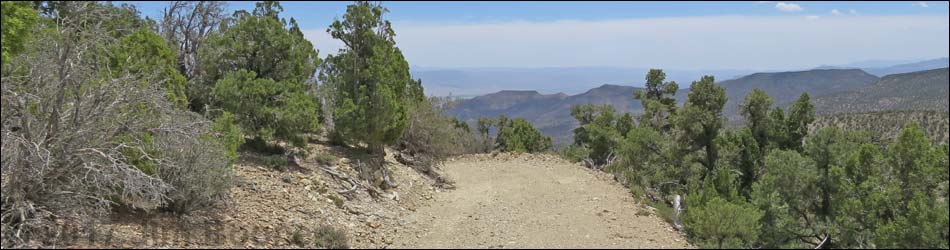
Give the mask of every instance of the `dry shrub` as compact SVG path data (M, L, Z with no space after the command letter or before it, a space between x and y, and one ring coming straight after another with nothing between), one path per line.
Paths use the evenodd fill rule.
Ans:
M396 145L396 149L403 153L400 159L405 163L413 166L425 174L434 175L432 167L439 164L450 156L471 153L472 149L485 142L480 140L467 125L443 114L445 100L437 98L431 98L430 100L412 104L409 109L407 122L407 126L400 140Z
M113 72L104 63L109 55L108 45L116 42L104 25L114 13L100 5L88 2L64 2L62 7L70 9L69 15L58 18L54 25L35 27L36 38L26 51L4 66L2 81L2 153L2 236L4 246L22 244L35 231L50 227L54 219L89 222L104 218L117 206L148 210L164 208L172 211L186 212L206 204L218 197L230 187L231 169L224 143L213 134L210 121L190 112L177 109L168 100L157 72Z

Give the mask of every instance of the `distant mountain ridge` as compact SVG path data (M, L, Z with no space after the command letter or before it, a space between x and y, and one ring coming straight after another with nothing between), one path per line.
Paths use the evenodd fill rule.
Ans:
M501 114L511 117L518 117L527 119L545 134L554 138L556 143L563 143L571 137L571 130L579 124L570 115L570 109L573 105L594 104L608 104L613 106L620 112L638 113L643 111L640 102L633 99L633 94L638 88L629 86L611 85L603 85L581 94L570 96L562 93L547 95L543 95L536 91L502 91L465 100L445 112L469 123L475 123L479 117L487 117L494 118Z
M886 76L873 85L836 94L823 96L814 100L818 113L825 114L889 111L899 110L932 111L940 111L947 112L950 105L950 93L950 71L945 68L916 72L890 75Z
M807 92L812 97L827 95L842 92L861 87L868 86L878 81L878 77L867 73L859 69L825 69L817 70L770 73L756 73L737 79L717 82L725 88L729 99L724 109L724 116L731 120L741 119L738 112L739 106L744 100L746 95L756 88L761 89L773 97L776 105L789 103L799 98L801 94Z
M754 88L762 89L775 99L775 106L784 106L794 101L804 92L808 92L816 104L816 110L819 114L836 113L835 109L841 109L845 112L867 112L893 109L902 105L913 109L923 107L947 110L947 69L893 75L880 78L859 69L822 69L816 70L770 73L756 73L735 79L716 82L725 88L729 100L724 108L724 117L733 122L741 120L738 110L746 95ZM618 112L638 114L643 110L640 101L633 99L633 93L640 88L628 86L606 84L577 95L569 95L562 93L545 95L535 91L502 91L465 100L445 112L473 124L480 117L497 117L500 113L510 117L520 117L529 120L545 134L554 138L555 143L571 143L572 130L579 125L570 115L571 105L597 104L611 104ZM863 109L859 107L874 105L861 103L859 99L880 96L886 100L873 102L886 104L895 98L875 93L889 93L899 96L913 96L913 98L902 98L894 105L884 105L879 108ZM675 97L681 103L685 101L689 90L680 90ZM691 83L681 82L680 87L688 87Z
M950 58L945 57L941 58L919 61L901 61L901 63L893 63L896 61L870 61L845 65L839 66L832 66L824 65L814 69L861 69L871 74L881 77L888 75L895 74L915 72L941 68L950 67Z

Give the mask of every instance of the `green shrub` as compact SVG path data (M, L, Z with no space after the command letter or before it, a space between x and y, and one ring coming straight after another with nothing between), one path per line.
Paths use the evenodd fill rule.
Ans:
M500 131L497 137L498 147L503 151L509 152L530 153L535 153L545 151L552 147L552 141L550 137L546 137L538 130L532 126L530 122L522 118L518 118L510 120L500 118L501 122Z
M306 141L301 134L315 132L319 129L318 114L319 108L313 97L306 94L307 87L303 82L286 81L280 82L267 78L259 78L255 72L242 69L237 71L225 74L223 78L216 83L213 92L214 97L223 109L234 114L235 120L246 134L254 138L265 141L276 139L285 140L298 147L303 147Z
M283 171L284 169L285 171L289 164L288 158L284 155L268 155L263 157L263 161L264 165L274 169Z
M722 249L751 248L757 240L761 225L759 221L764 214L752 206L743 202L734 203L715 197L706 204L698 207L691 207L684 219L686 229L693 241L701 247Z
M561 157L572 162L578 163L584 161L590 155L590 150L585 147L576 145L571 145L564 149L559 152Z
M214 122L213 128L216 138L221 138L223 141L227 150L228 160L229 158L233 164L238 158L238 149L244 144L245 140L244 136L239 126L236 125L233 114L224 111Z

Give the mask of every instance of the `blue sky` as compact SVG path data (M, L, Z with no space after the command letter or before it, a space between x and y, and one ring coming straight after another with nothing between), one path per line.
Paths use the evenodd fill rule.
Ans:
M805 68L825 64L840 64L868 60L903 60L947 57L949 44L948 2L802 2L753 1L749 2L384 2L397 34L396 40L412 65L428 67L662 67L684 69L778 69ZM294 17L322 55L336 51L341 45L325 34L326 27L336 18L342 16L348 2L282 2L285 17ZM143 14L157 18L167 2L129 2L139 7ZM255 2L229 2L229 9L252 9Z

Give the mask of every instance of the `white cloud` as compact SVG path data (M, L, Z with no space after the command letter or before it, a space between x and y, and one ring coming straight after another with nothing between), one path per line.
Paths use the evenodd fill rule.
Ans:
M808 20L816 20L820 19L820 16L814 15L811 15L804 17Z
M831 12L831 14L836 15L841 15L841 12L840 11L836 9L832 9Z
M853 15L857 15L858 13L855 9L851 9L850 8L849 13Z
M330 54L336 54L340 48L341 48L345 45L340 41L332 38L326 31L326 29L311 29L307 30L303 30L304 36L307 40L309 40L318 51L320 57Z
M850 18L834 18L804 23L801 16L713 16L581 21L568 20L544 22L518 21L468 24L429 22L393 22L397 44L412 65L436 67L581 67L589 66L654 67L682 69L784 69L808 67L823 64L842 64L856 61L881 58L929 58L947 56L950 45L950 26L947 15L941 16L857 16ZM324 56L332 47L339 48L338 42L331 41L323 30L316 32L304 32Z
M917 5L918 6L925 8L929 7L927 3L925 2L918 2Z
M781 11L786 12L793 12L802 11L803 9L800 5L792 3L778 2L775 6L775 8Z
M772 1L757 1L757 3L762 4L769 3Z

